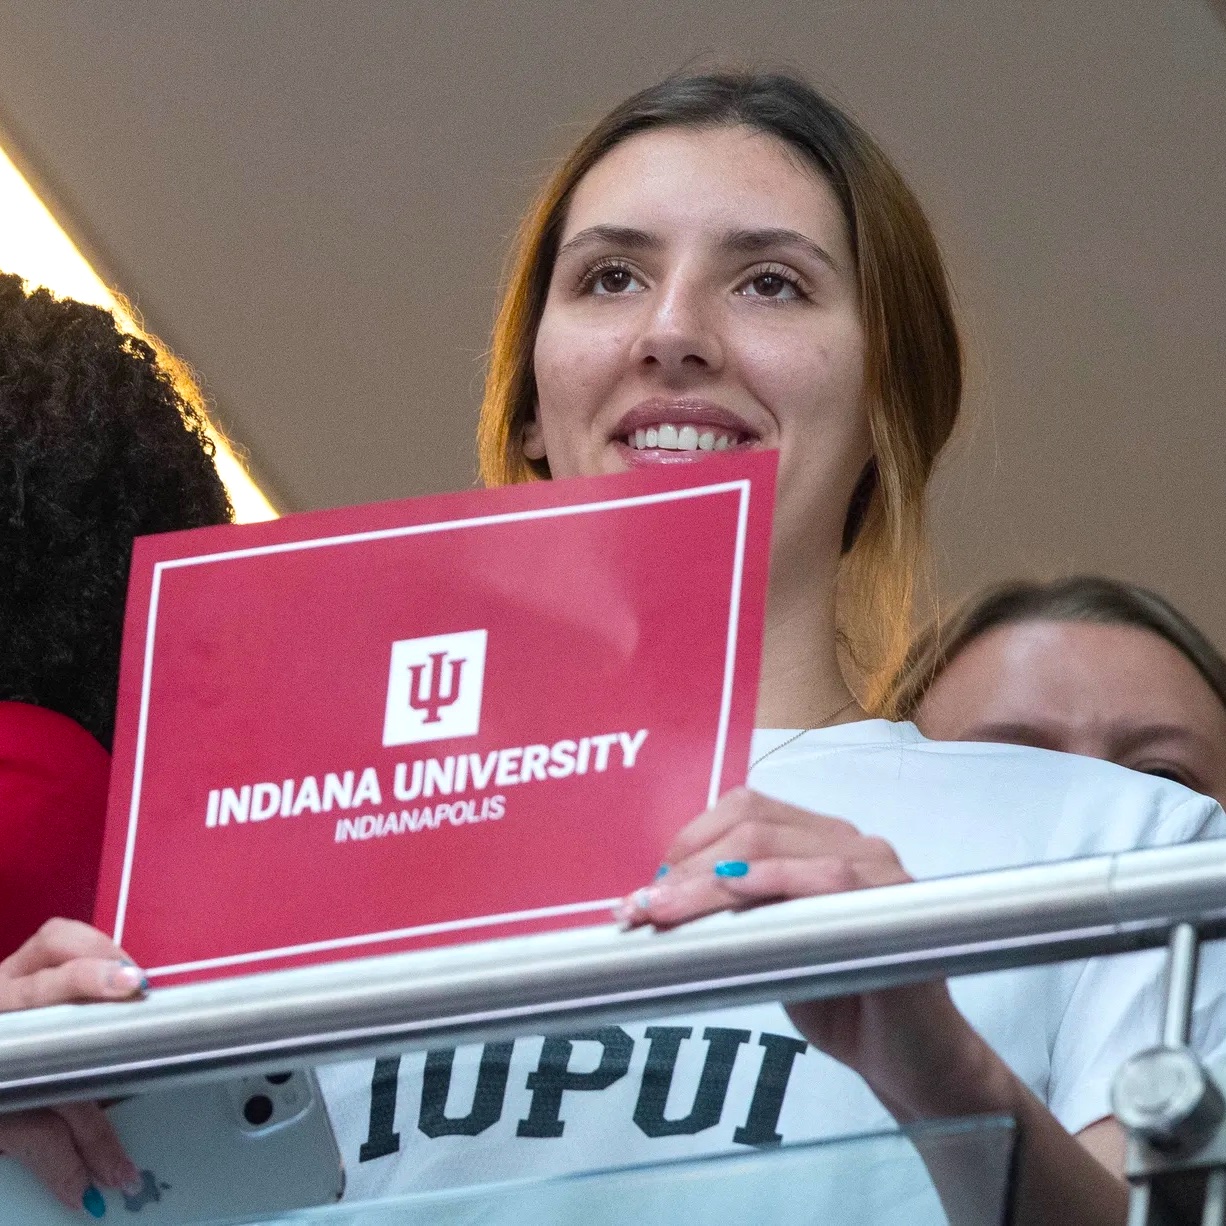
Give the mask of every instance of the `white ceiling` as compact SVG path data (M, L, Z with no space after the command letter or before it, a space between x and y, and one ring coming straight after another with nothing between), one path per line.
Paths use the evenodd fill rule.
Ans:
M98 263L204 376L226 422L283 508L299 509L451 489L473 482L471 436L504 241L543 170L588 122L621 96L680 66L722 60L799 67L861 117L905 168L938 224L958 285L974 361L967 430L939 485L937 527L946 590L1018 571L1092 568L1139 579L1164 590L1226 643L1226 476L1226 29L1220 0L1129 0L1002 4L992 0L679 0L667 5L541 0L430 5L379 0L38 0L0 0L0 118L9 144Z

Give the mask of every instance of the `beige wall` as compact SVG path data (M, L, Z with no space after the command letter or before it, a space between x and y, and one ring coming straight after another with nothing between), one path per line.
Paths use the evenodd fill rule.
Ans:
M865 120L906 168L935 217L955 272L974 357L969 427L939 483L936 520L946 589L1019 571L1090 568L1138 578L1167 592L1226 644L1226 476L1226 25L1206 0L1001 4L980 0L821 3L816 0L679 0L675 4L477 3L448 6L392 0L227 2L0 0L0 122L86 245L161 331L203 371L230 427L287 508L302 508L456 488L474 479L470 444L485 339L505 238L547 159L565 147L581 123L630 90L699 57L794 65L811 74Z

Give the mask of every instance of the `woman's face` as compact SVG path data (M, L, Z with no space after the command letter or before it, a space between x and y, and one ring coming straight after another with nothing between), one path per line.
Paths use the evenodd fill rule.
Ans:
M920 706L916 723L932 739L1018 743L1105 759L1136 770L1171 778L1226 804L1226 708L1187 657L1160 635L1138 627L1074 622L1030 621L995 627L964 647L932 685Z
M697 130L665 129L635 136L613 149L578 183L566 220L535 346L536 418L526 431L525 450L531 458L547 457L554 477L621 472L637 466L699 462L726 449L777 448L780 454L774 569L778 581L782 554L811 569L818 550L836 559L849 496L870 455L869 429L862 399L864 348L853 259L843 215L827 183L774 138L738 126Z

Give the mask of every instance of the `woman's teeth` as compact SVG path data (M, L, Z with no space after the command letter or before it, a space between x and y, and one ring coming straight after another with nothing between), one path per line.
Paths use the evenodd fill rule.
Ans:
M638 429L626 440L635 450L650 449L659 449L685 451L725 451L736 444L736 436L720 430L706 429L701 431L692 425L677 426L665 423L658 426Z

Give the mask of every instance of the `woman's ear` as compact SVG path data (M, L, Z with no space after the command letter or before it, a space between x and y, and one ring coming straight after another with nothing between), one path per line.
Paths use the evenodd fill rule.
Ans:
M522 446L525 457L531 461L543 461L546 457L546 449L543 431L539 421L539 416L534 407L533 415L524 423L522 438Z

